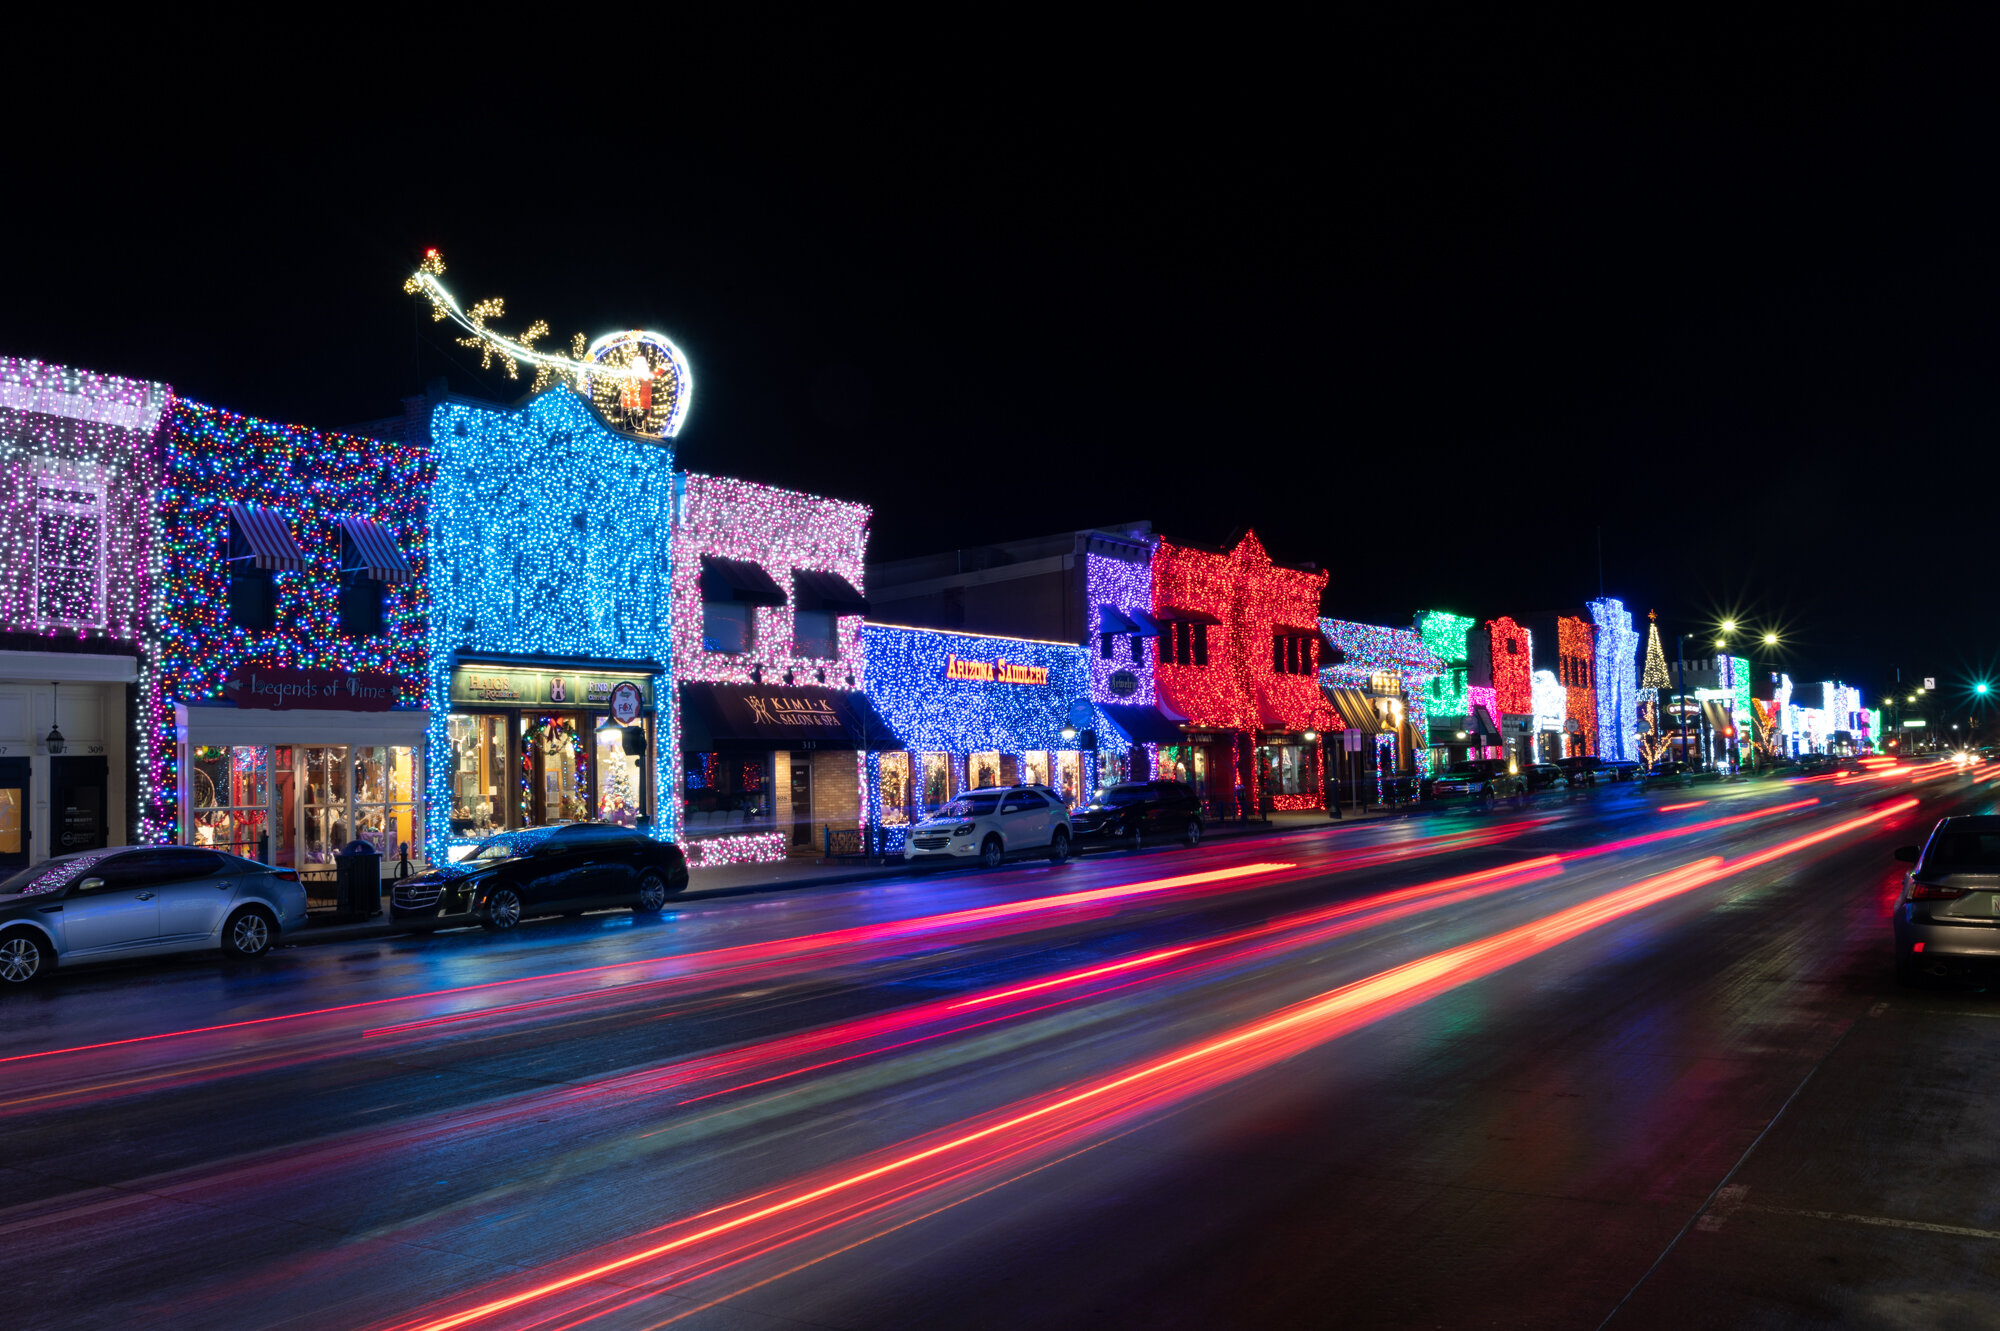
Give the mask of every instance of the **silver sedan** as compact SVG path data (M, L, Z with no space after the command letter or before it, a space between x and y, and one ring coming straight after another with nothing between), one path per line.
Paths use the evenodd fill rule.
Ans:
M86 851L51 858L0 881L0 987L25 984L51 972L59 965L216 949L243 958L270 951L285 930L304 924L307 898L297 873L197 847L156 846Z
M1923 847L1905 846L1896 852L1898 858L1915 866L1905 873L1902 891L1892 915L1898 977L1906 982L2000 971L2000 816L1959 816L1940 819Z

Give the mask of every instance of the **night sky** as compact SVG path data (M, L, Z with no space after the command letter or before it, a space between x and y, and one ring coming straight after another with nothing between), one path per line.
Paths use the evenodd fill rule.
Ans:
M433 375L466 392L514 396L399 290L426 245L440 247L460 298L506 297L509 329L545 317L556 336L646 326L675 338L695 368L683 465L872 503L881 559L1135 518L1197 544L1254 525L1279 558L1331 569L1330 613L1397 624L1424 606L1513 615L1581 603L1603 589L1688 630L1727 615L1786 634L1788 669L1880 687L1892 665L1957 681L2000 663L1990 574L1999 413L1992 33L1841 16L1814 26L1582 30L1556 20L1443 20L1419 10L1402 26L1030 35L753 30L685 35L644 97L538 91L521 68L493 67L439 100L378 76L355 105L285 71L184 80L89 150L18 159L0 228L14 257L0 305L0 351L163 380L187 396L327 428L384 416Z

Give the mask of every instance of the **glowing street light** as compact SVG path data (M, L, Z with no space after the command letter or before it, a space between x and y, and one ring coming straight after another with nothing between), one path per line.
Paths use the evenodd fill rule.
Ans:
M1768 646L1774 646L1778 644L1779 639L1775 632L1767 632L1763 637L1764 644Z

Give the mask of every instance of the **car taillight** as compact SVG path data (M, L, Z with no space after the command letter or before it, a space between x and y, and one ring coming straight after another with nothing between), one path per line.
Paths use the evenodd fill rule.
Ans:
M1911 884L1910 900L1956 900L1968 895L1969 889L1946 887L1915 882Z
M273 869L270 874L277 880L285 882L300 882L300 876L295 870L284 869Z

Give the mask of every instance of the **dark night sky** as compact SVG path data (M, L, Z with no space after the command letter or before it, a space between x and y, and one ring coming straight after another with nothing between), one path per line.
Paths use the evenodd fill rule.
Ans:
M683 464L873 503L881 558L1138 517L1197 543L1254 524L1280 558L1329 566L1336 614L1398 624L1425 605L1487 616L1572 605L1597 592L1597 523L1606 591L1693 627L1725 613L1786 632L1793 674L1879 684L1891 663L1953 678L2000 663L1991 581L1996 396L1993 33L1831 16L1812 26L1579 29L1562 20L1445 20L1418 9L1398 26L1069 34L1061 44L990 34L821 31L677 32L645 96L550 92L504 61L434 91L385 34L351 102L289 67L249 79L226 61L154 89L141 77L87 150L16 163L0 350L165 380L185 394L263 415L331 427L388 414L425 376L505 397L398 289L426 244L441 247L460 297L506 296L512 327L543 316L558 335L650 326L682 344L696 372ZM45 143L94 134L83 114L42 123ZM185 67L205 37L184 32L168 44Z

